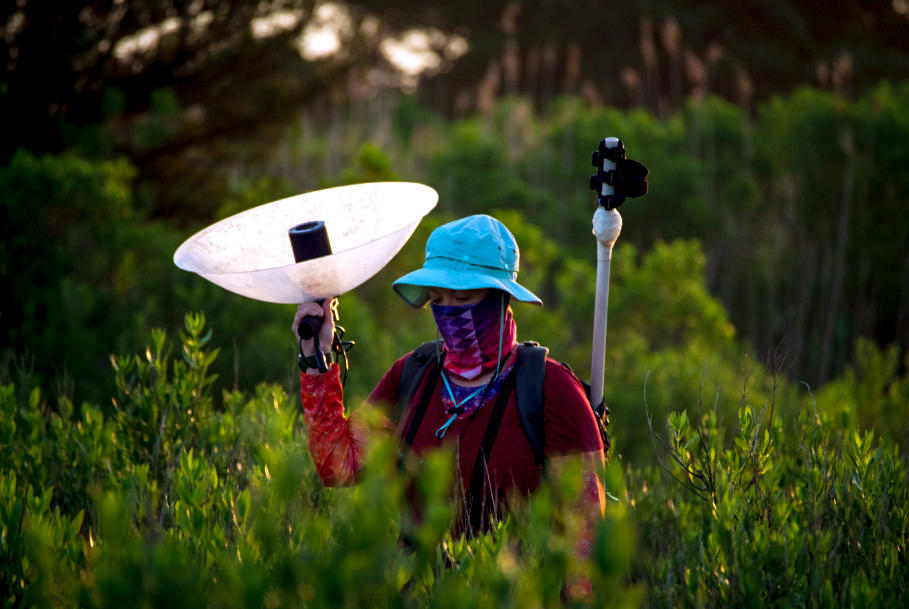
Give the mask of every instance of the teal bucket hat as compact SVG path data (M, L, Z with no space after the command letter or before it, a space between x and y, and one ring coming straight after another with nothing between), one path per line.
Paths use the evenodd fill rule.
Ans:
M542 305L542 301L531 292L515 281L519 265L519 250L514 237L501 222L487 215L475 215L443 225L432 232L426 244L425 262L422 268L407 274L393 283L393 290L412 307L421 308L429 301L428 290L432 287L462 290L490 288L503 290L519 301Z

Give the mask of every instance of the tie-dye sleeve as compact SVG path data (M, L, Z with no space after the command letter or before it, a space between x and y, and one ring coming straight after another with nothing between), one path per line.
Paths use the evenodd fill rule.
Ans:
M308 447L323 483L327 486L348 486L354 484L363 465L364 446L371 432L376 431L367 424L362 408L345 417L343 402L343 390L339 376L339 367L335 363L324 375L301 374L301 394L302 408L308 433ZM393 427L387 419L381 416L377 426L381 432L393 431Z

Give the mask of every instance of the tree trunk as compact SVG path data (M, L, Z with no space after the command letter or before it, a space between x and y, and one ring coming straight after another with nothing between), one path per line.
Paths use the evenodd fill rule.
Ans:
M810 331L809 324L809 313L814 290L814 280L817 269L819 253L819 245L816 239L807 239L802 242L808 245L803 249L804 255L796 254L794 267L795 273L794 279L795 312L788 334L794 338L792 349L793 361L802 375L807 374L808 370L807 362L802 361L805 351L806 340Z
M901 348L904 355L909 354L909 255L906 255L904 265L905 271L900 302L897 314L896 335L896 342Z
M855 155L852 131L847 127L842 134L842 144L846 162L842 200L837 231L837 240L833 261L831 289L822 337L819 372L819 382L824 382L830 377L833 361L834 341L837 321L845 276L846 258L848 247L850 223L853 205L855 181Z

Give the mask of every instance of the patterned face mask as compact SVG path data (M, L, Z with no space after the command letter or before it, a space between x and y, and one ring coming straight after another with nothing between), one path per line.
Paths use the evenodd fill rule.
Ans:
M501 323L501 354L508 354L516 342L516 328L508 302L510 297L497 290L491 292L486 298L475 304L464 306L444 306L432 304L431 308L440 333L448 350L442 367L453 375L469 380L476 378L482 374L496 369L500 351L500 319Z

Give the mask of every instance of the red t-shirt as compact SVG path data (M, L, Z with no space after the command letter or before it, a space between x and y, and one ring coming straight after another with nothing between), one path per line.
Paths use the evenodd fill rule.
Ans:
M603 446L595 419L582 386L576 377L559 363L547 358L544 381L544 454L547 458L602 450ZM453 422L440 441L434 433L451 418L445 414L441 399L443 384L439 378L411 447L417 457L444 444L456 447L462 489L469 490L476 460L497 396L482 405L473 421L467 416ZM512 391L487 463L492 488L503 501L513 490L524 496L533 491L539 484L541 469L537 464L530 444L521 427L516 404L516 391ZM369 402L380 407L387 406L387 415L398 401L398 389L406 356L396 362L380 381L369 397ZM395 421L399 437L406 433L431 374L427 374L412 398L410 407L403 411L407 422Z

